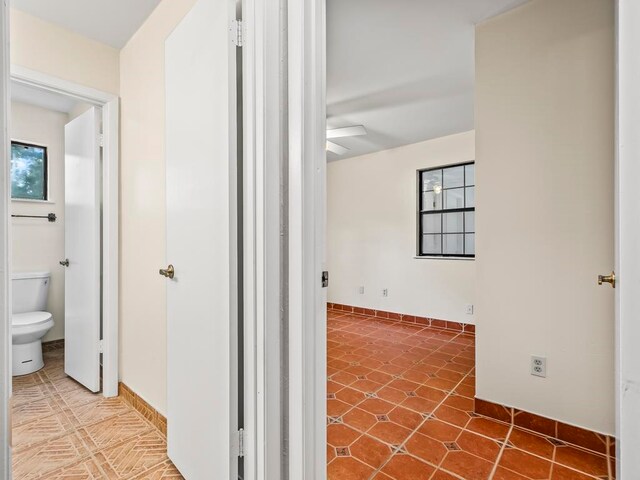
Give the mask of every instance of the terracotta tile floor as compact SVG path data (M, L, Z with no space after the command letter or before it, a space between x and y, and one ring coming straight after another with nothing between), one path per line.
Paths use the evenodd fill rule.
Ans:
M608 461L605 457L474 414L473 403L475 392L475 337L471 335L329 310L328 318L328 366L327 403L328 423L328 480L450 480L454 479L473 480L572 480L609 479Z
M45 352L45 368L33 374L13 379L13 464L14 480L38 479L55 480L103 480L146 479L150 480L183 479L167 458L165 437L141 415L119 399L106 399L100 394L93 394L65 375L63 369L63 349Z

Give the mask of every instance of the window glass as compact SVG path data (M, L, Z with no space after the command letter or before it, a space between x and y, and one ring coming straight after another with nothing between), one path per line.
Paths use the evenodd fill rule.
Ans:
M427 171L422 173L422 191L431 191L442 187L442 170L438 169L437 170Z
M447 189L452 188L464 187L464 166L459 166L457 167L452 167L443 169L443 188Z
M442 229L442 214L423 214L423 233L429 234L434 233L441 233Z
M475 257L475 164L470 162L466 164L440 167L418 171L418 240L418 255L427 256L456 256Z
M46 176L47 160L46 147L24 144L12 141L11 152L11 197L17 199L42 200L47 200L47 180Z

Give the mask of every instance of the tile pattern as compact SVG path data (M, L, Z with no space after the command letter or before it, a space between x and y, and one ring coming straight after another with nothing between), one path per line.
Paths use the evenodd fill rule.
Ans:
M167 430L167 422L166 418L132 390L128 386L123 383L119 383L119 397L139 412L159 430L166 436Z
M328 313L327 372L327 467L329 480L576 480L613 479L614 463L606 452L591 451L547 435L532 432L507 420L501 421L475 412L475 336L469 332L451 330L340 310L330 309Z
M615 456L615 438L554 420L524 411L476 398L475 403L475 412L495 419L513 424L518 427L555 438L560 441L572 444L605 455L610 451Z
M335 311L356 314L408 323L424 326L429 326L434 328L450 330L475 334L475 325L430 318L385 311L334 303L328 303L328 308Z
M13 379L13 464L14 480L44 479L52 480L178 480L183 478L171 463L166 454L166 438L164 433L142 413L120 398L106 399L100 394L93 394L64 374L63 367L64 350L60 346L44 350L45 368L33 374Z

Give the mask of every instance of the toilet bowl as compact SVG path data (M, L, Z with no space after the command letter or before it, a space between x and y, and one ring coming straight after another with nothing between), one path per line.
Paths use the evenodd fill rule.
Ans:
M16 274L12 275L12 288L13 292L12 299L12 372L13 376L27 375L41 369L44 365L42 353L42 337L55 325L51 313L45 311L51 274L47 272L36 272Z

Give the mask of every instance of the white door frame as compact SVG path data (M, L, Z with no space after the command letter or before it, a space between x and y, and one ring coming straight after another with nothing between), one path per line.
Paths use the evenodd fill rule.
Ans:
M637 454L637 449L640 444L640 433L637 427L640 420L640 411L634 407L640 399L640 357L636 342L640 333L640 299L637 294L640 283L640 253L637 248L640 243L640 228L636 220L640 217L640 197L637 186L640 181L640 91L638 87L640 80L640 63L635 46L640 42L640 4L635 0L617 0L616 44L617 48L617 66L616 183L616 246L615 273L620 278L616 290L616 435L617 479L640 478L640 459Z
M288 112L289 172L288 179L289 201L288 230L289 234L288 281L289 323L288 349L289 359L289 410L288 414L289 479L326 480L326 289L321 289L321 276L325 265L326 153L326 26L325 0L288 0Z
M67 95L102 109L103 148L102 193L103 210L102 215L102 284L103 356L103 396L108 397L118 396L118 304L119 272L119 149L118 145L119 127L119 98L115 95L97 90L20 66L12 65L10 69L10 81L47 91ZM8 197L9 192L0 192L3 198ZM10 334L7 341L11 344Z

